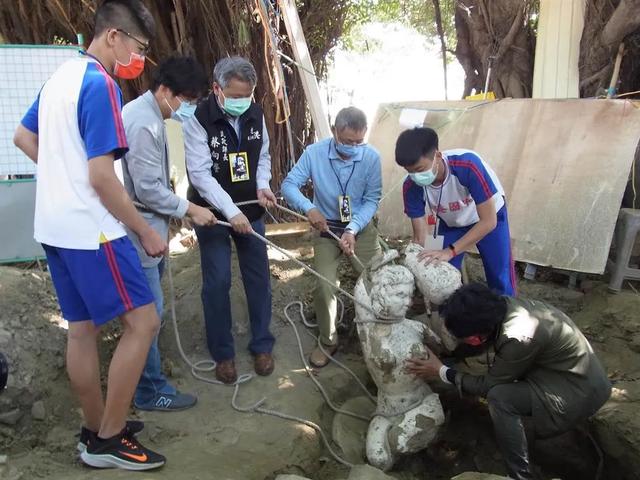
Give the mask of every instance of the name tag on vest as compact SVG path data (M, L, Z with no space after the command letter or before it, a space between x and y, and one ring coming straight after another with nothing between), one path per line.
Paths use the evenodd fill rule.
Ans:
M231 179L232 182L241 182L250 180L248 153L246 152L239 152L237 153L229 153L229 164Z

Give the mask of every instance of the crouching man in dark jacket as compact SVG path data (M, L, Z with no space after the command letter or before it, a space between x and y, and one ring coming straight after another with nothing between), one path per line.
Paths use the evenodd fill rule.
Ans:
M464 374L446 366L431 352L427 359L414 359L407 361L407 371L426 379L440 378L443 382L455 385L461 393L486 397L496 436L510 476L516 480L533 479L529 464L527 443L522 418L531 416L537 437L550 437L566 432L597 412L610 396L611 386L605 371L586 338L568 316L552 306L540 301L498 296L481 284L468 284L456 291L441 307L440 314L451 333L478 353L494 348L495 356L484 375Z

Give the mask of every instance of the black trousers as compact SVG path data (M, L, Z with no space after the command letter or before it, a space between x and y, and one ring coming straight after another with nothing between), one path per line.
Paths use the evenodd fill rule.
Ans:
M507 467L509 476L515 480L529 480L534 479L530 469L528 447L522 417L532 417L532 393L531 388L527 382L516 382L507 384L497 385L488 392L487 399L490 413L494 427L497 442Z

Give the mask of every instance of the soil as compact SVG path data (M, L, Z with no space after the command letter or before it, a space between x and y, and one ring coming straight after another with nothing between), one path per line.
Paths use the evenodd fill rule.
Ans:
M131 478L128 472L91 470L79 464L75 450L81 418L70 391L64 367L65 331L48 273L42 270L1 267L0 272L0 349L12 363L8 389L0 394L0 479L56 479ZM233 388L202 383L193 378L178 353L171 326L167 323L162 330L160 340L165 370L180 390L197 393L200 402L194 409L175 413L131 412L131 417L145 420L146 428L140 435L142 442L168 456L167 466L154 474L153 478L253 480L273 479L280 473L291 473L318 480L344 479L350 470L333 460L315 430L298 423L255 413L240 413L231 408ZM520 282L520 293L555 304L569 313L583 330L606 365L616 388L611 400L588 426L590 434L574 432L546 442L536 441L532 457L544 478L591 479L598 468L598 448L604 453L603 478L634 479L640 471L640 421L636 415L640 393L640 295L632 289L613 296L600 276L583 280L579 291L566 288L567 278L542 269L537 282ZM270 377L256 378L239 388L238 405L249 405L266 396L264 407L315 421L330 437L334 416L303 369L293 328L284 320L283 307L291 301L303 300L310 321L314 319L309 307L315 278L270 249L273 298L273 332L278 340L275 348L276 370ZM402 459L390 475L397 479L448 479L467 470L505 474L493 437L486 405L482 400L461 397L449 390L440 391L448 419L440 439L425 452ZM200 297L200 258L196 247L172 259L179 326L185 351L194 360L207 358ZM235 258L232 298L239 372L251 372L252 360L245 347L248 342L247 309ZM330 365L316 374L334 402L339 405L362 394L353 380L340 368ZM341 347L337 357L371 387L352 322L348 322L341 328ZM275 238L276 242L309 263L312 253L307 237ZM100 344L104 370L120 335L116 322L106 329ZM312 349L314 340L296 318L305 353ZM356 279L345 261L342 286L351 291ZM482 277L478 262L472 259L467 265L471 279ZM353 307L346 303L345 319L353 318Z

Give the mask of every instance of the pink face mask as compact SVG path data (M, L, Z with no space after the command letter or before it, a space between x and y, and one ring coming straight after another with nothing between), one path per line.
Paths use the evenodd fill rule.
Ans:
M145 60L145 56L131 52L129 62L128 64L123 64L116 60L116 64L114 68L114 75L119 78L123 79L128 80L134 79L140 76L144 70Z

